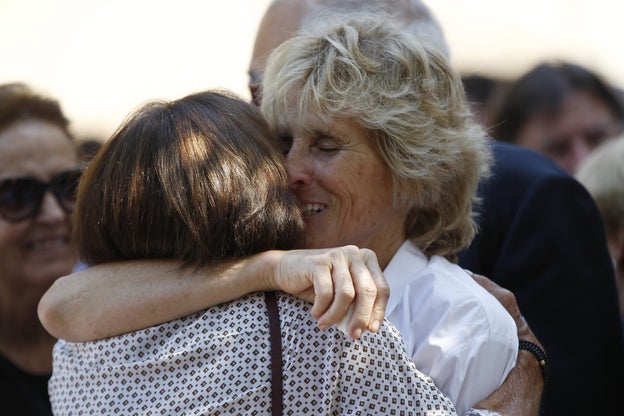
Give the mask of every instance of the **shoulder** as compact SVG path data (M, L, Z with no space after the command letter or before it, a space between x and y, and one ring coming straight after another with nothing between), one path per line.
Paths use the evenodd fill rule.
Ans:
M511 348L515 348L517 343L517 333L514 321L504 308L493 296L474 281L464 269L440 256L431 256L425 268L410 274L410 278L401 293L393 300L398 306L388 313L388 318L397 326L408 342L408 351L413 356L418 349L433 337L446 340L447 346L457 345L468 339L476 340L495 339Z
M573 177L561 169L553 162L544 156L528 149L509 144L494 142L492 146L495 157L495 162L492 169L492 175L480 185L478 193L482 200L482 205L477 206L477 210L482 214L479 219L481 227L490 222L511 222L517 213L549 210L559 214L574 215L588 215L595 218L598 214L594 201L584 187ZM533 217L536 221L552 219L547 215ZM504 229L504 225L498 224L498 228Z
M509 342L515 346L516 328L511 317L499 301L480 285L460 266L440 256L434 256L429 260L428 269L431 275L435 276L434 282L435 288L434 292L440 294L440 298L447 298L444 302L450 309L441 317L449 319L458 320L456 326L471 328L476 332L486 334L499 333L510 338Z
M516 145L494 141L491 145L494 157L494 172L520 172L527 177L539 177L545 174L556 176L568 176L565 172L552 161L543 155L530 149Z
M67 342L59 339L54 348L55 359L59 363L70 361L72 357L81 356L80 361L87 366L116 365L126 365L152 358L159 359L176 354L181 351L188 351L196 346L210 341L252 332L268 332L268 319L266 313L266 308L262 294L254 293L208 309L154 326L108 338L89 342Z
M532 150L515 145L506 143L494 142L492 146L494 157L494 163L492 167L492 176L484 182L483 188L514 185L513 192L518 193L518 187L525 188L532 186L533 184L550 180L569 181L576 181L552 161L543 155Z

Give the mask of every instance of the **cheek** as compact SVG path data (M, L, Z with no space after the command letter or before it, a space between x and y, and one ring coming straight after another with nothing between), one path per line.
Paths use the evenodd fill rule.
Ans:
M384 211L391 207L394 196L392 176L385 166L374 162L357 166L354 170L353 175L354 180L351 184L355 201L359 201L360 209L373 217L385 215Z
M27 227L24 226L25 223L21 223L13 224L0 219L0 246L4 249L8 249L12 247L17 247L19 243L23 238L27 231Z
M357 211L370 210L370 201L374 195L372 188L378 188L377 179L364 164L352 164L348 166L345 166L341 169L332 173L328 173L326 177L328 182L333 184L333 191L342 201L348 205L352 205L351 209Z
M539 139L545 134L544 131L543 123L539 122L535 120L531 120L524 125L518 135L516 142L519 145L527 147L534 149L539 150Z
M23 241L27 232L27 227L20 224L16 224L8 223L0 219L0 264L5 265L18 262L21 257L20 253Z

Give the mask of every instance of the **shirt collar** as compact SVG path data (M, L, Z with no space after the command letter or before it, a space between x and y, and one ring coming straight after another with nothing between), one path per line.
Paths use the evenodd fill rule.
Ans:
M386 316L398 305L401 300L400 294L404 292L404 288L413 277L416 274L426 267L428 260L419 248L409 240L406 240L397 251L392 258L383 272L390 289L390 297L388 302Z

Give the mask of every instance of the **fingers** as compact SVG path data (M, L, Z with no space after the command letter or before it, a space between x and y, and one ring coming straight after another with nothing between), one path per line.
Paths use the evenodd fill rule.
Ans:
M350 271L350 264L351 258L341 251L336 251L331 253L328 259L331 263L331 286L327 285L321 289L323 292L323 298L328 297L328 289L331 288L331 299L328 305L325 299L319 304L323 305L327 305L318 319L318 326L322 329L326 329L333 325L338 323L347 313L355 297L355 290ZM320 306L314 312L321 312L321 306ZM315 291L317 287L317 279L315 279ZM317 302L315 300L315 307Z
M378 264L376 256L373 251L352 246L341 247L332 259L333 300L330 306L318 321L319 327L326 328L335 324L343 324L349 336L357 340L365 330L377 332L385 315L385 311L389 295L389 288Z
M521 316L515 296L511 291L500 286L488 278L487 277L469 272L475 281L478 283L494 296L512 316L519 327L521 323L520 320Z
M356 255L349 262L349 278L352 282L353 290L353 295L345 315L342 319L339 327L344 327L343 331L347 333L351 338L357 339L369 328L377 294L377 288L374 280L362 253L358 250ZM349 300L345 296L345 301Z
M519 338L533 342L541 347L539 341L531 330L527 322L521 313L515 295L511 291L500 286L491 280L484 276L469 272L475 281L491 293L502 304L512 317L516 324Z
M388 284L378 263L377 257L373 251L364 249L364 251L366 264L372 278L375 289L375 297L370 316L368 328L371 332L377 332L384 318L390 294L390 289ZM372 296L373 294L365 290L366 296Z
M332 268L330 264L326 265L316 266L312 273L313 279L313 299L312 297L313 306L311 312L312 317L318 320L317 322L322 329L328 328L331 324L326 323L323 319L324 315L332 306L334 299L334 283L332 279Z
M377 331L383 321L389 295L389 288L377 261L374 251L353 246L345 246L336 248L311 250L299 250L283 253L278 259L274 277L277 287L300 298L313 303L311 314L320 328L325 329L343 322L349 336L358 339L365 330Z

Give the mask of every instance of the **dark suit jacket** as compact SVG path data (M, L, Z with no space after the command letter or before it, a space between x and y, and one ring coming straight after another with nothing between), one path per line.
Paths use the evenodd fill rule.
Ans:
M607 415L624 414L624 342L618 308L613 267L606 246L606 239L600 215L591 197L579 183L546 158L529 150L506 144L494 143L495 164L492 177L480 187L483 205L478 209L480 231L470 247L460 255L460 265L474 272L485 275L515 294L521 311L549 356L550 371L542 402L542 415Z

